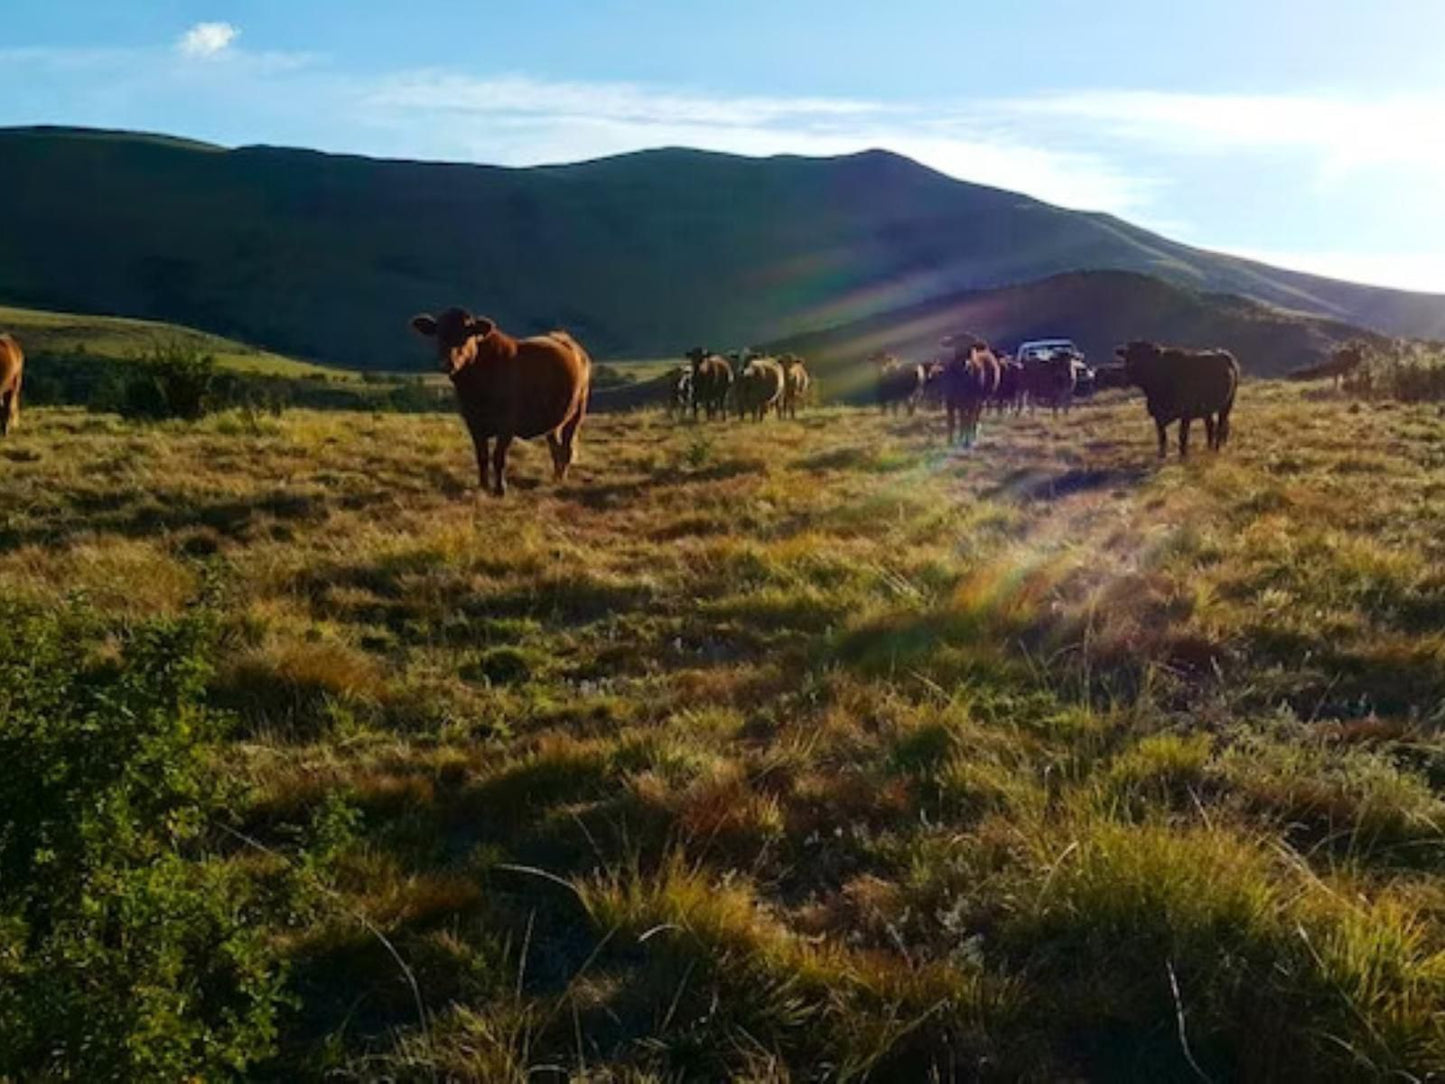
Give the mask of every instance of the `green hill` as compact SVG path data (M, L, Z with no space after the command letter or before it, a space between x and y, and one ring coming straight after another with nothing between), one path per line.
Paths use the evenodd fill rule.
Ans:
M157 343L182 342L214 356L220 367L241 372L296 378L320 375L335 379L350 379L355 375L331 368L297 360L194 329L153 321L116 317L69 314L0 306L0 329L18 336L29 359L73 358L82 357L102 361L126 362L143 354Z
M416 311L458 302L485 312L521 334L567 325L600 356L671 356L695 344L755 342L822 329L925 302L1089 268L1134 271L1401 334L1435 336L1445 333L1445 299L1334 282L1189 248L1106 216L1067 211L1020 195L953 180L895 155L873 152L832 159L751 159L687 150L658 150L573 165L524 169L376 160L262 146L223 151L146 136L13 128L0 135L0 300L38 307L123 313L183 323L295 355L356 368L409 368L418 356L405 321Z

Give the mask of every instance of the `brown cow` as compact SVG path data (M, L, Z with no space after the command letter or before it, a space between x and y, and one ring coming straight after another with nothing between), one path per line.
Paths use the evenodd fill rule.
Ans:
M18 422L24 358L19 342L12 335L0 333L0 437L7 435L10 429Z
M785 380L783 395L778 407L780 417L785 414L789 417L795 419L798 405L805 401L811 384L810 377L802 358L794 354L785 353L778 360L783 369Z
M545 436L553 459L555 480L563 481L574 455L574 443L586 412L590 387L591 359L582 347L564 330L521 341L505 334L488 318L474 317L462 308L449 308L437 317L422 313L410 321L414 331L434 340L440 364L455 386L462 414L473 440L483 489L489 485L489 461L492 492L499 497L506 493L506 456L512 440ZM488 459L488 443L494 436L497 444Z
M726 359L699 347L688 352L686 356L691 366L692 418L697 419L699 407L705 410L707 419L712 419L716 416L726 419L728 397L734 381L734 370Z
M881 411L897 413L898 405L905 405L908 414L912 416L924 389L926 374L923 366L903 363L892 354L880 353L872 356L867 360L877 368L876 399Z
M952 360L944 364L942 375L943 395L948 418L948 443L954 443L956 425L966 447L971 447L977 438L980 417L984 406L997 392L1000 379L1000 367L996 357L985 343L975 342L965 347L959 345Z
M1166 456L1166 426L1174 421L1180 421L1179 450L1181 458L1187 456L1189 431L1193 418L1203 418L1209 447L1216 451L1222 449L1229 436L1229 416L1233 406L1240 376L1239 364L1226 350L1191 350L1161 346L1148 341L1134 341L1115 350L1122 360L1127 381L1145 391L1148 412L1155 421L1158 440L1158 457Z
M749 358L738 377L735 393L739 418L751 414L756 421L762 421L770 408L778 408L780 415L786 380L784 369L775 358L763 356Z

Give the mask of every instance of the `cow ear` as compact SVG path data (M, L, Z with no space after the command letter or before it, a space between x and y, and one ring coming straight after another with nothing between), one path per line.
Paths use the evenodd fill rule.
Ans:
M437 329L437 322L430 314L420 314L411 318L410 325L418 334L427 337L435 336Z
M472 320L468 327L469 334L475 337L483 338L490 334L496 327L495 323L490 319L483 317L479 317Z

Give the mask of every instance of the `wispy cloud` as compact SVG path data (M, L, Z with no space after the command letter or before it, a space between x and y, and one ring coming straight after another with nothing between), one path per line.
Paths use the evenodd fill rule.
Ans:
M190 58L207 58L214 57L228 50L240 33L239 28L227 22L201 22L193 25L177 40L176 49L183 56Z
M389 76L363 94L364 115L399 132L427 133L441 153L517 165L573 160L662 145L682 145L751 155L796 154L835 155L876 147L892 149L948 174L991 185L1014 188L1065 206L1129 213L1142 207L1151 183L1086 152L1054 150L1025 141L996 122L963 114L853 98L731 96L626 83L549 81L523 75L474 78L450 72L424 71Z
M654 124L679 124L743 127L801 120L812 124L822 120L849 121L890 111L879 103L848 99L808 97L793 98L721 96L653 88L626 82L589 83L543 80L521 75L479 78L439 71L421 71L389 76L367 95L367 103L375 107L476 115L518 114L532 116L575 117Z

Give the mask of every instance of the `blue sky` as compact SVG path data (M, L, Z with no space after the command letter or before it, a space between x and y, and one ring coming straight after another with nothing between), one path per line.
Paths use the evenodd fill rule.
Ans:
M1153 0L965 0L654 2L523 0L504 4L430 0L146 0L5 0L0 27L0 125L50 123L146 129L230 144L272 143L375 155L515 164L574 160L649 146L688 145L748 153L837 153L886 146L958 177L1013 188L1069 207L1108 211L1188 242L1350 279L1445 291L1445 0L1228 0L1176 5Z

